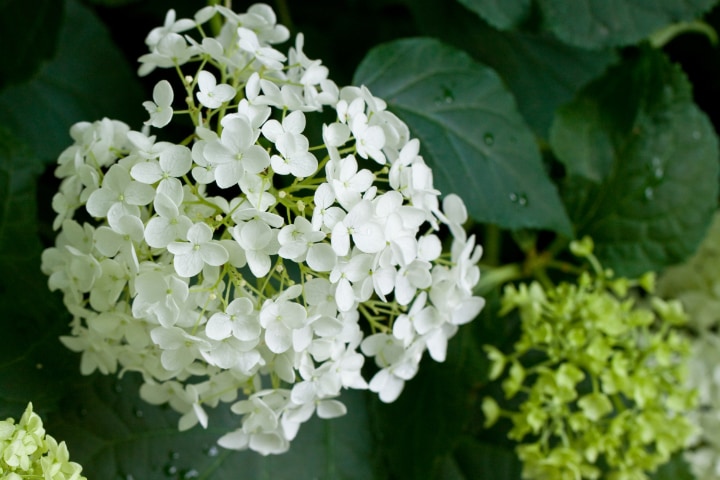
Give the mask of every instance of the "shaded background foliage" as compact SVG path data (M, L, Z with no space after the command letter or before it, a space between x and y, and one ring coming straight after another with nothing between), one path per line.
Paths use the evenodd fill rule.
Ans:
M485 262L496 265L524 259L524 239L561 242L586 233L593 234L602 260L621 273L634 275L650 269L659 270L692 254L718 205L718 104L712 102L720 88L720 50L704 32L689 30L658 49L644 40L668 24L702 18L712 27L720 28L720 13L713 0L647 2L640 0L454 0L327 0L272 2L280 22L305 35L305 51L328 66L337 84L366 84L401 117L423 144L423 155L434 168L436 185L445 193L456 192L465 198L472 220L471 228L486 246ZM116 479L193 478L220 479L309 478L338 479L519 479L521 469L501 424L484 431L479 405L484 394L502 395L487 383L487 362L480 346L486 343L509 349L515 334L513 318L496 318L496 291L488 293L488 308L451 341L446 363L427 361L396 403L387 406L362 391L347 395L348 416L330 421L312 421L301 433L288 454L274 458L220 450L212 442L233 418L215 412L209 429L178 433L173 411L143 404L136 395L138 380L130 373L119 379L78 374L79 358L57 342L69 321L60 299L48 291L38 263L41 250L52 242L50 199L57 185L52 175L54 159L70 141L67 130L74 122L111 116L138 128L146 115L141 104L163 72L138 80L135 59L145 52L144 34L162 23L167 9L176 8L179 17L190 16L206 2L198 0L0 0L0 43L11 46L0 52L0 305L3 339L0 351L0 417L19 415L31 399L53 435L67 440L73 459L84 465L88 478ZM693 478L678 458L656 474L656 478ZM245 10L251 2L233 1L235 11Z

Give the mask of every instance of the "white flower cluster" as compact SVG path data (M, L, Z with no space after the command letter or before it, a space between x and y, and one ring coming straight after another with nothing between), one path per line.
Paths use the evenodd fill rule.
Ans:
M70 131L75 143L61 154L56 174L63 181L53 200L57 245L44 251L42 267L53 290L61 290L72 317L72 334L61 339L67 347L82 354L82 373L138 371L144 376L140 397L153 404L168 404L181 414L179 429L208 424L206 408L229 402L231 411L240 416L238 428L221 437L218 444L231 449L252 449L264 454L285 452L301 424L314 414L326 419L346 413L338 397L344 388L371 389L385 402L395 401L406 381L414 376L425 349L437 362L445 359L447 339L479 313L485 301L471 292L479 279L478 261L482 251L461 227L468 217L461 199L449 194L440 205L430 169L419 154L419 141L410 138L408 128L364 87L337 87L320 61L305 57L301 34L286 56L271 46L289 39L288 29L277 24L272 8L258 3L241 15L221 6L205 7L192 19L176 19L173 10L146 38L151 53L141 56L141 76L158 67L181 71L177 86L164 79L154 87L153 100L144 104L150 116L142 133L111 119L75 125ZM163 128L182 113L195 125L186 140L176 143L157 140L149 128ZM332 109L336 115L312 144L306 129L306 114ZM360 373L367 356L378 366L368 384ZM213 37L204 28L217 15L223 25ZM182 110L173 110L178 89L186 101ZM440 238L447 236L451 244L444 254Z
M704 240L693 257L683 264L671 267L665 271L658 281L658 293L681 301L688 315L689 325L693 331L692 339L692 354L689 365L689 384L698 391L698 408L694 415L694 420L701 433L695 440L693 446L685 454L685 458L691 466L697 480L720 480L720 280L720 213L716 213L714 220Z

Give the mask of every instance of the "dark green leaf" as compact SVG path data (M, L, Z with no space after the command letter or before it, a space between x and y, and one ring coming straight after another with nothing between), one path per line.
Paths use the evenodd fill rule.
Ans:
M446 468L444 457L450 453L475 416L474 408L478 386L486 379L487 361L477 340L480 324L476 322L461 329L448 345L448 357L444 363L438 363L429 358L423 360L417 377L407 383L400 397L392 404L383 404L377 401L372 411L375 421L379 450L384 458L392 477L400 480L429 479L437 475L443 475Z
M66 380L68 358L72 358L57 338L67 322L62 305L47 289L47 279L40 271L40 256L41 246L35 229L36 217L35 184L41 167L40 162L5 130L0 129L0 273L0 312L0 327L3 333L0 351L0 418L21 412L30 400L40 409L47 408L69 389Z
M126 121L140 121L146 116L141 104L143 99L139 84L120 53L115 48L104 26L84 7L73 1L68 1L66 7L66 19L61 30L56 58L48 64L29 82L7 88L0 95L0 125L5 125L27 144L31 146L42 160L53 160L69 143L68 130L73 123L80 121L93 121L107 116Z
M602 78L588 86L577 99L560 110L552 130L551 141L554 152L565 165L569 176L564 193L565 202L577 228L578 236L589 235L594 238L599 256L608 266L625 275L638 275L648 270L655 270L682 260L693 253L698 243L703 237L717 204L718 186L718 142L710 122L693 102L691 88L682 71L671 64L663 54L645 49L640 56L612 69Z
M127 373L121 380L95 375L64 400L63 409L47 421L47 429L56 437L66 440L72 458L84 467L83 474L95 479L183 479L187 478L221 480L251 479L255 480L296 478L300 479L355 480L373 479L370 434L365 406L365 392L350 392L342 397L348 408L347 416L331 420L321 420L314 418L302 426L289 451L282 455L265 457L253 452L236 452L219 448L215 443L221 435L239 426L238 417L229 412L228 406L221 404L216 411L211 411L208 430L204 430L199 426L184 432L177 431L178 414L170 409L147 405L138 396L139 376Z
M476 221L492 223L512 229L528 227L569 233L570 225L555 188L544 169L534 137L516 110L514 99L493 70L475 62L465 53L432 39L416 38L392 42L373 49L356 70L354 84L365 84L375 94L387 100L390 109L408 124L411 130L421 141L423 155L433 168L437 187L444 193L455 192L465 199L470 214Z
M529 13L531 2L530 0L457 0L462 4L479 15L490 24L497 28L502 30L511 28L522 22Z
M455 450L452 459L461 475L460 479L469 480L481 479L504 480L517 480L521 478L521 463L513 451L490 444L479 442L466 436Z
M691 20L708 10L715 4L717 0L657 0L650 2L646 0L538 0L544 19L546 27L564 42L586 48L599 48L611 46L622 46L637 43L664 26L675 22Z
M577 91L589 81L602 73L617 58L613 51L589 51L566 45L547 35L513 31L500 32L492 28L476 16L467 14L466 10L454 3L441 0L413 0L409 5L423 33L434 35L468 52L477 60L496 70L510 89L517 100L519 110L537 135L546 139L556 108L571 100Z
M53 56L62 20L63 0L38 0L31 2L24 0L5 0L0 2L0 45L4 45L0 53L0 88L6 85L19 82L31 76L40 66L42 62L49 59Z
M104 6L111 7L117 7L139 2L141 0L87 0L91 3Z

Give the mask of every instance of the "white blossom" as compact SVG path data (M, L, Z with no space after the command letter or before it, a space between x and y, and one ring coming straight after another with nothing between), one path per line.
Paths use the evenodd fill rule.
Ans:
M466 233L467 211L460 197L448 195L441 204L432 174L407 126L365 87L337 87L322 62L307 57L300 34L286 55L274 47L290 37L268 5L255 4L242 14L220 5L202 8L192 19L177 19L174 10L145 38L149 51L139 59L141 76L161 68L172 74L180 67L191 76L156 83L151 100L143 104L150 116L141 132L111 119L78 123L70 129L72 144L61 153L55 173L62 181L54 199L56 244L43 252L41 269L48 277L48 288L60 291L73 320L61 343L80 354L80 372L111 374L136 371L143 376L140 398L155 405L167 404L178 413L178 429L211 427L207 408L229 408L240 420L217 441L225 448L275 454L284 452L309 417L334 418L347 412L341 396L344 389L370 389L385 402L394 401L417 371L424 352L438 362L446 359L448 340L483 309L484 299L472 293L480 278L479 261L482 251L474 236ZM194 127L180 144L164 140L169 124L182 116ZM186 107L174 106L176 81L187 89ZM215 18L222 26L216 36L196 27ZM333 120L310 130L311 116ZM149 127L163 129L150 136Z

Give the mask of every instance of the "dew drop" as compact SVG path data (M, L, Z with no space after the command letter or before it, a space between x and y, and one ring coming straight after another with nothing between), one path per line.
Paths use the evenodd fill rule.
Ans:
M699 140L702 136L700 132L696 130L692 132L692 138L695 140Z
M219 450L217 446L213 445L206 450L206 454L210 457L215 457L219 454Z
M144 412L139 408L135 408L133 412L136 417L141 418L144 416Z
M434 101L438 105L445 104L449 104L453 103L455 99L453 94L449 87L442 87L441 95Z
M664 176L664 170L662 167L658 167L654 169L653 174L655 177L655 178L659 180L663 178Z
M184 479L190 479L199 478L200 476L199 472L198 471L194 469L189 469L191 470L184 471L181 478Z
M654 192L653 188L649 187L646 187L644 191L644 196L647 201L652 200L654 197Z
M493 145L495 140L493 134L491 133L486 133L483 138L485 144L489 146Z
M180 452L170 451L168 456L169 456L170 459L175 460L179 459L180 457Z
M520 206L527 206L528 202L528 199L526 194L522 193L514 193L514 192L509 194L510 201Z
M163 470L167 477L173 476L178 473L178 468L174 465L170 464L165 466Z

